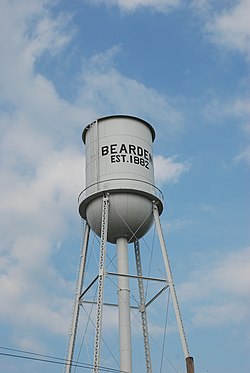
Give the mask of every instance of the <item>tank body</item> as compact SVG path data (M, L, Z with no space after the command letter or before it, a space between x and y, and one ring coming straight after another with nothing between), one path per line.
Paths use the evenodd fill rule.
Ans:
M123 115L115 115L101 118L90 124L84 129L82 137L86 147L86 187L79 196L79 213L100 237L103 193L109 193L109 211L108 242L116 243L117 238L126 237L130 243L142 237L149 229L153 221L152 208L152 201L158 203L159 213L163 211L162 194L154 184L154 172L152 150L152 146L155 136L154 128L145 121L139 118Z

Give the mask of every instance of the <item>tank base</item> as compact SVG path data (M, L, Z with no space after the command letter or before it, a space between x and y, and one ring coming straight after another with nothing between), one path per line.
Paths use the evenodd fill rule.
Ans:
M115 244L118 238L126 238L128 242L133 242L144 236L151 226L153 221L153 208L152 201L145 196L131 193L121 192L118 192L109 194L109 211L108 234L107 241ZM86 212L86 219L92 230L100 237L101 229L102 206L103 196L99 196L93 200L87 205Z

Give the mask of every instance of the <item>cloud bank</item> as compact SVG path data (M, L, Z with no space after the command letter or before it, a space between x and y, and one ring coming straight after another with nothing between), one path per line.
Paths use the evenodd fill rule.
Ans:
M0 165L1 178L0 195L0 231L2 239L0 249L0 291L2 295L0 307L1 319L16 326L8 336L22 348L33 346L46 350L46 346L40 345L36 336L41 329L56 335L65 335L69 324L72 304L71 296L73 285L71 280L66 280L53 263L52 257L61 253L62 242L68 238L70 225L78 219L77 206L77 196L84 187L84 163L83 150L80 137L84 121L87 124L100 115L107 115L107 108L112 112L128 112L134 115L143 113L146 117L167 118L177 122L181 120L181 114L168 101L164 96L136 81L126 77L116 70L112 62L119 48L115 47L101 55L93 56L89 61L83 60L83 70L79 75L79 83L75 101L69 102L61 97L52 81L37 71L37 64L46 52L53 58L60 55L74 36L74 29L69 26L70 15L66 14L53 15L49 8L47 1L23 1L2 1L0 7L0 39L2 54L0 77L0 96L1 100L0 123L1 132ZM156 159L157 177L162 183L177 181L185 167L173 159L167 160L160 156ZM158 166L160 162L160 167L166 166L165 171L159 171ZM75 147L76 141L75 136L79 137L79 145ZM9 43L9 34L14 38Z

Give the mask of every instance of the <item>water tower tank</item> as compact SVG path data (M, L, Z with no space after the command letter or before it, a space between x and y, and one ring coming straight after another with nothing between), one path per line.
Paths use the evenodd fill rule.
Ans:
M102 117L90 124L84 130L82 136L83 141L86 146L86 187L79 196L79 210L81 217L87 221L93 231L100 235L101 229L102 201L104 192L109 194L109 208L108 241L114 243L121 237L127 238L128 242L132 242L142 237L149 229L153 221L152 202L156 201L160 214L163 210L162 193L154 186L154 172L152 150L152 146L155 136L154 128L145 121L136 117L124 115Z

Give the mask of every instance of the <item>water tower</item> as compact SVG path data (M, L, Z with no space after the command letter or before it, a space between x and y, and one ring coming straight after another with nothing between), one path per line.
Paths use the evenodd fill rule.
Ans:
M83 295L82 289L88 248L89 234L91 230L100 237L99 268L96 278L97 283L97 292L93 368L93 373L99 373L104 297L105 277L108 273L105 266L106 260L106 246L108 242L116 245L117 254L118 300L120 355L120 372L132 373L131 323L130 316L130 300L129 277L137 277L140 297L140 308L146 367L145 371L149 373L153 372L151 363L146 310L144 296L143 281L146 277L142 274L140 247L139 241L155 222L161 248L162 256L166 272L165 284L170 290L188 373L194 373L193 360L189 353L177 298L160 221L160 216L163 210L163 198L161 192L154 184L154 173L152 149L152 145L155 138L155 131L149 123L139 118L126 115L116 115L100 118L87 126L83 131L82 138L86 148L86 187L79 196L79 213L86 222L74 307L70 332L65 373L71 373L80 306ZM130 243L134 244L135 259L137 272L136 276L130 275L128 265L128 249Z

